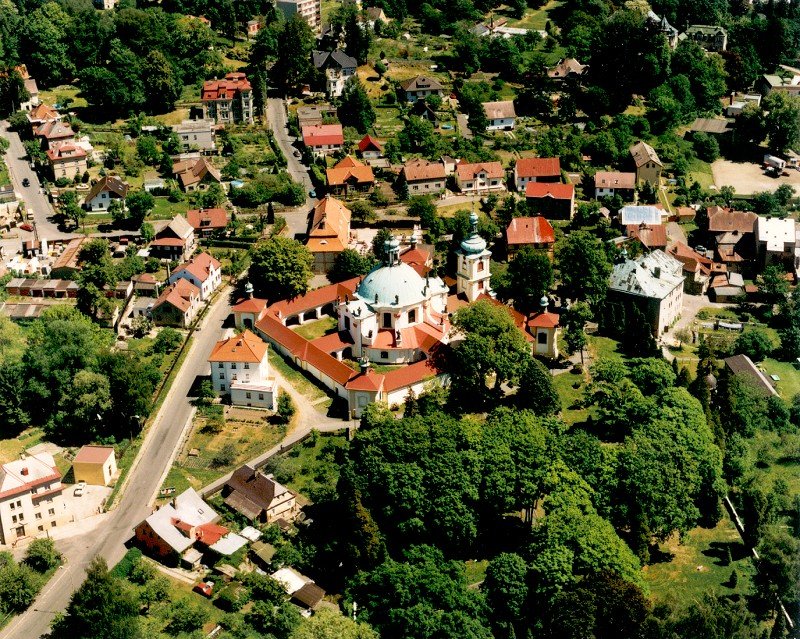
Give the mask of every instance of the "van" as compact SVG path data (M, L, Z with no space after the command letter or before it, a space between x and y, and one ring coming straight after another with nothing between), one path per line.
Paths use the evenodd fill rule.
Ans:
M34 218L34 214L32 209L28 208L27 211L27 219L29 220L33 220Z

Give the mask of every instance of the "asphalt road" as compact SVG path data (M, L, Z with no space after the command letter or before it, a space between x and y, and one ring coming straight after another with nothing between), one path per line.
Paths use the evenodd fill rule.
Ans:
M287 160L287 170L295 181L303 184L306 195L306 201L305 205L292 209L281 211L279 214L285 217L292 236L304 236L308 229L308 214L319 200L309 197L308 193L314 188L307 167L293 153L298 149L293 145L296 139L288 133L285 101L281 99L269 98L267 105L267 118L275 139Z
M207 359L213 345L221 337L223 323L230 313L229 297L230 289L226 288L220 294L204 320L201 331L195 332L192 346L159 412L150 428L117 508L109 513L107 521L99 527L93 535L79 536L57 542L57 546L67 559L66 563L47 584L32 606L0 632L0 639L34 639L48 633L54 615L66 608L72 594L83 582L86 568L95 556L103 556L111 567L125 554L124 542L131 537L134 526L151 514L153 500L180 441L185 426L192 414L189 392L198 375L207 375L209 369Z
M53 221L54 212L45 194L43 194L37 174L31 169L22 141L17 133L9 130L7 122L3 121L0 125L0 135L8 140L10 144L9 149L5 156L13 186L20 199L24 200L25 208L33 210L35 223L40 238L51 240L75 237L75 234L67 233L60 231L57 224ZM20 230L23 241L32 235ZM31 182L28 187L23 187L22 182L26 178Z

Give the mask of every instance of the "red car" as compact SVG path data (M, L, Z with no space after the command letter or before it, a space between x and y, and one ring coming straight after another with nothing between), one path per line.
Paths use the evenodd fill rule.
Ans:
M213 594L214 583L209 581L210 582L201 582L195 585L193 590L205 596L210 598Z
M19 226L19 228L25 231L29 232L33 231L33 227L31 224L25 223Z

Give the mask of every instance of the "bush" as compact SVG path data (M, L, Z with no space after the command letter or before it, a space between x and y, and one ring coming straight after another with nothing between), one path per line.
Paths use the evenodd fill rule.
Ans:
M296 408L290 395L285 392L281 392L278 398L277 405L277 415L281 423L288 424L292 417L296 413Z
M181 344L183 340L182 336L176 329L169 327L165 327L159 332L154 341L152 347L153 352L163 354L171 352L178 348Z
M211 461L211 465L216 468L226 467L232 465L236 459L236 450L233 444L227 443L215 454Z
M769 336L761 329L755 328L741 333L734 343L732 349L732 354L743 354L747 356L754 362L760 362L770 355L775 348Z
M53 540L48 538L42 539L35 539L28 548L25 556L24 563L41 574L60 565L62 560L62 555L55 547Z

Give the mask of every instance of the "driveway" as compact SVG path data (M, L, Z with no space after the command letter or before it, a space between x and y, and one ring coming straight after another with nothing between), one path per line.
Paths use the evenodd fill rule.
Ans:
M208 374L207 358L213 345L223 335L223 323L230 313L229 297L230 289L226 287L219 294L203 322L202 331L194 333L194 340L189 352L147 434L121 495L118 507L107 515L103 524L91 535L82 535L55 542L66 561L44 588L30 608L23 614L11 621L0 633L0 639L35 639L47 633L54 616L65 609L73 592L83 583L86 568L95 556L102 556L111 567L120 560L126 551L124 544L132 535L134 526L151 514L154 498L171 463L193 409L188 396L197 376Z
M679 242L688 244L686 235L683 229L677 222L668 222L666 230L668 237L668 248Z
M270 98L267 102L267 118L276 141L287 161L287 171L296 182L303 184L306 197L305 204L295 208L282 211L279 214L286 218L288 228L293 236L304 236L308 229L308 215L310 211L320 200L308 197L309 191L313 190L313 184L307 167L294 154L296 147L292 145L297 139L288 134L286 104L283 99Z
M0 125L0 135L9 141L9 149L5 156L5 160L8 167L12 183L19 199L24 200L24 208L33 210L35 224L40 238L49 240L68 239L77 235L60 231L57 224L53 220L54 212L46 196L43 192L37 175L31 168L23 145L19 135L15 132L8 130L8 123L4 120ZM20 231L22 240L29 239L33 235ZM22 182L26 177L31 184L27 187L22 186Z

